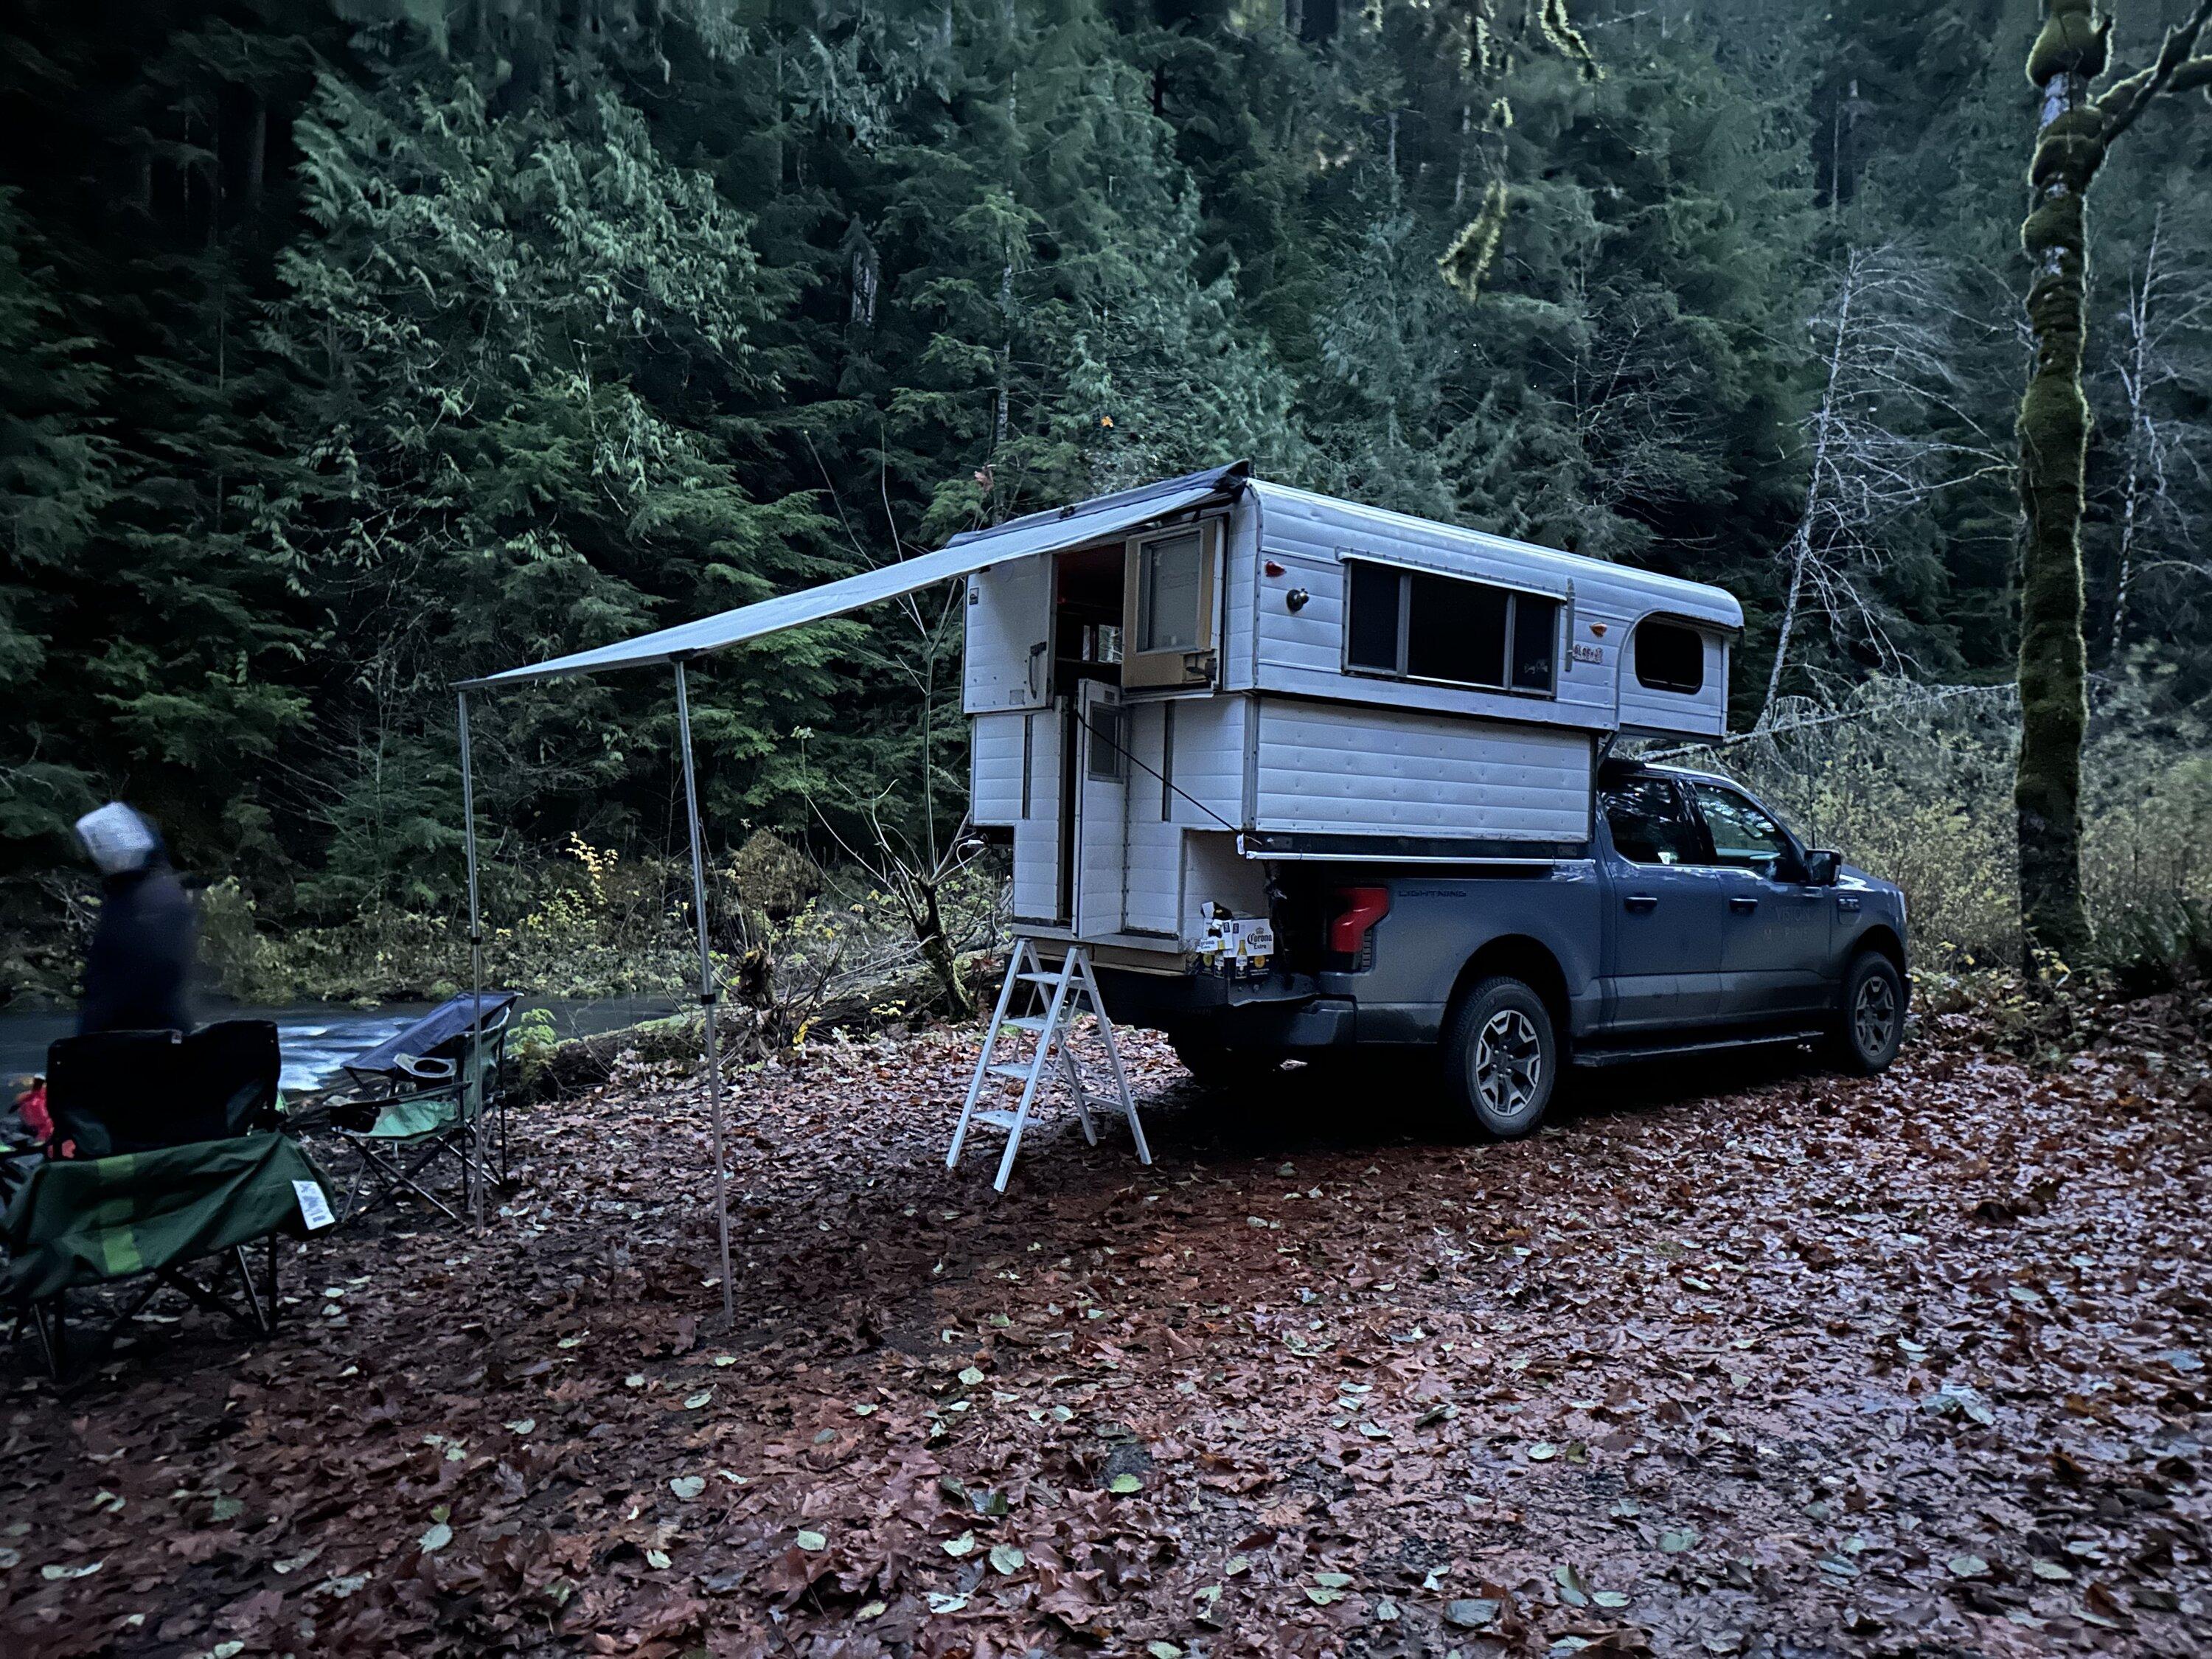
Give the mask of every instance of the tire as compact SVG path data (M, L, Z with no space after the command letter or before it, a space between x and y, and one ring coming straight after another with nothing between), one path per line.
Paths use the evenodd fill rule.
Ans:
M1869 948L1854 957L1844 977L1829 1042L1832 1057L1842 1068L1863 1075L1876 1075L1893 1063L1901 1046L1905 1030L1907 994L1903 977L1888 956Z
M1211 1090L1228 1089L1253 1079L1266 1077L1279 1070L1285 1060L1281 1054L1264 1049L1232 1050L1204 1038L1191 1036L1170 1036L1170 1042L1179 1061L1201 1087Z
M1522 1137L1540 1127L1554 1092L1559 1070L1559 1052L1552 1016L1537 992L1522 980L1498 975L1477 982L1461 1000L1446 1030L1440 1051L1448 1098L1489 1136L1503 1139Z

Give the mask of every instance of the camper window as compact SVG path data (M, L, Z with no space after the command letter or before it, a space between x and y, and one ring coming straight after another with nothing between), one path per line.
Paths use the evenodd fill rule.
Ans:
M1635 672L1639 684L1646 689L1691 695L1699 692L1704 686L1704 639L1694 629L1648 618L1637 627L1633 647Z
M1203 551L1200 534L1193 532L1143 544L1140 552L1137 650L1143 653L1199 649Z
M1346 562L1346 665L1354 672L1549 695L1553 690L1559 601L1550 597L1355 560Z
M1126 688L1179 687L1209 684L1213 673L1214 589L1221 520L1212 520L1128 543L1125 568L1121 684Z
M1102 703L1093 707L1090 717L1090 741L1088 744L1087 775L1091 780L1102 781L1125 781L1127 775L1127 711L1117 705Z

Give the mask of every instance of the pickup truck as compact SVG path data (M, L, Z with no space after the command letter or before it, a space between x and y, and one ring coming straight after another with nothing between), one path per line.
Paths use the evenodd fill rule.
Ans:
M1258 977L1100 971L1101 988L1115 1019L1162 1030L1200 1082L1224 1081L1297 1058L1312 1061L1389 1049L1438 1061L1446 1094L1482 1132L1502 1138L1527 1134L1541 1124L1564 1065L1594 1066L1753 1045L1817 1041L1843 1066L1871 1074L1891 1064L1904 1038L1908 983L1905 902L1898 887L1844 864L1836 852L1807 848L1778 817L1727 777L1611 759L1598 769L1589 856L1528 864L1279 866L1273 903L1280 953Z

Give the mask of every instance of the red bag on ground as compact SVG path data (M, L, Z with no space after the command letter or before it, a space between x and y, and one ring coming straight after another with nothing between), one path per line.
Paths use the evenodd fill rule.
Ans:
M47 1146L52 1141L53 1125L46 1103L46 1087L41 1079L16 1099L15 1109L38 1146Z

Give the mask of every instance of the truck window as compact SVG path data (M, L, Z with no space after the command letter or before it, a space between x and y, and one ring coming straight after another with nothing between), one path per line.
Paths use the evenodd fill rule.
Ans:
M1791 852L1789 838L1771 817L1740 793L1700 781L1692 786L1711 838L1715 864L1770 872Z
M1547 596L1355 560L1346 560L1345 662L1348 671L1551 696L1553 691L1560 601Z
M1689 695L1699 692L1704 685L1705 646L1702 635L1691 628L1648 618L1638 625L1633 640L1634 670L1639 684L1647 689Z
M1624 858L1633 863L1669 866L1702 863L1705 850L1702 833L1685 799L1670 780L1656 776L1630 780L1601 791L1600 800L1614 849Z

